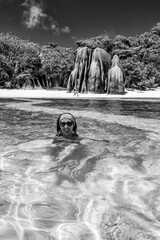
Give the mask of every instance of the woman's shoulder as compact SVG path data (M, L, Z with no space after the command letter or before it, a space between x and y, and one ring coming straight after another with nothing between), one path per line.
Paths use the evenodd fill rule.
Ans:
M51 143L61 142L65 142L63 141L67 142L65 141L74 142L79 142L80 140L79 136L77 135L72 135L71 137L67 138L63 137L65 136L59 135L55 135L53 139L53 142Z
M85 144L89 142L105 142L107 145L109 142L109 140L103 139L94 138L93 136L80 136L76 134L72 135L70 138L66 138L62 135L55 135L54 139L53 137L53 142L51 143L65 142L69 142L78 143Z

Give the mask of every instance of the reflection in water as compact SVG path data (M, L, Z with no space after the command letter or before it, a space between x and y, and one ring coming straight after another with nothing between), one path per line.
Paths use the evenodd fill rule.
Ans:
M77 119L79 133L82 139L78 142L62 141L52 143L57 116L67 108L73 109L70 101L66 107L64 101L55 101L28 100L24 101L7 101L1 102L0 138L0 193L0 239L23 240L63 240L88 240L119 239L123 240L136 239L160 239L160 164L159 160L160 152L160 120L158 113L154 113L147 118L149 109L157 111L160 103L144 103L147 110L142 113L142 104L136 104L137 113L140 105L141 114L131 113L135 106L134 102L122 103L106 101L101 104L93 101L74 103L75 110L71 110Z

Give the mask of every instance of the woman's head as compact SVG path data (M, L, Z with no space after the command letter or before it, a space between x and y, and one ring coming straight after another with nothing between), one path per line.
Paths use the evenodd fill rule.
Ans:
M68 137L77 136L76 129L77 131L77 126L75 118L72 114L68 113L64 113L60 115L57 120L57 135L60 136Z

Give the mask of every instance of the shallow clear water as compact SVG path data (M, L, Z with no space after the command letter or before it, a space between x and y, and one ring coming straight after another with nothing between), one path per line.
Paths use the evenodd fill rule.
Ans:
M108 240L118 239L127 240L160 239L160 102L125 101L115 100L111 101L75 100L7 100L1 99L0 106L0 234L0 240L8 239L17 240L53 240L57 239L64 240ZM53 137L56 133L56 121L59 114L68 111L76 116L78 127L78 133L81 138L79 143L65 141L52 144Z

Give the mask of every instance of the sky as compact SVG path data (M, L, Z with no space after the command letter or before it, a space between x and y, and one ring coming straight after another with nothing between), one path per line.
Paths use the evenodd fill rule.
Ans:
M43 45L53 42L65 47L76 47L75 41L79 40L86 39L104 34L108 35L109 37L113 37L116 35L122 35L127 37L148 32L156 23L160 22L160 0L91 0L0 0L0 32L6 33L7 32L12 32L21 38L26 38L33 42Z

